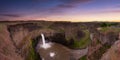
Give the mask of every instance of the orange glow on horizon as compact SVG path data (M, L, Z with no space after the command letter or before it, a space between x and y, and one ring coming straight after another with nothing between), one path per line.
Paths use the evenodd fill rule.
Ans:
M86 15L88 14L84 15L71 15L57 16L53 16L45 18L37 18L34 20L41 20L54 21L65 21L78 22L89 22L96 21L100 21L105 22L103 21L114 22L120 22L120 14L118 13L106 13L102 14L90 14Z

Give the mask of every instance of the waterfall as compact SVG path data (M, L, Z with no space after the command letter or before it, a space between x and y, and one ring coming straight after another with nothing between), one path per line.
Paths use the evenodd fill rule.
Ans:
M44 34L41 34L42 40L43 45L45 46L45 39Z
M42 44L40 44L40 48L41 47L45 49L47 49L51 47L51 43L50 42L46 43L45 41L45 37L44 34L41 33L42 40Z

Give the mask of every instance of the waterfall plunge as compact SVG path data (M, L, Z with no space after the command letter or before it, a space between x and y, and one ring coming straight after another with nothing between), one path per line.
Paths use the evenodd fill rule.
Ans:
M51 43L50 42L46 43L45 40L44 34L41 34L42 40L42 44L39 46L45 49L47 49L51 47Z

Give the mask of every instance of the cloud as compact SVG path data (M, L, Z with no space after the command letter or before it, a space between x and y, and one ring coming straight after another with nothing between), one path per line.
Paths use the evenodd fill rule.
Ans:
M57 6L52 7L49 9L47 9L51 12L56 13L62 13L62 12L67 10L68 9L74 8L80 5L81 4L86 3L91 1L93 0L58 0L60 4L55 5Z
M79 4L85 3L89 1L92 1L90 0L60 0L61 4L59 4L55 7L53 8L56 9L60 9L71 8L75 7Z
M120 8L120 4L119 4L114 7L116 7Z
M45 17L57 14L61 15L59 14L64 14L65 12L63 11L67 11L67 9L73 8L78 6L80 4L85 3L93 0L30 0L30 1L30 4L33 4L34 5L34 9L32 5L31 8L32 8L31 12L29 11L31 10L23 11L27 13L26 14L24 13L17 14L16 15L17 11L16 9L8 8L12 6L6 7L3 8L5 9L1 8L0 9L0 17L5 18L19 18L23 17L23 14L25 18L28 14L29 17L29 15L33 15L33 16L35 15L31 14L32 12L36 12L34 14L38 15L37 14L40 16L45 16ZM24 7L26 7L27 9L27 5L23 7L24 8L21 7L19 8L21 12L22 11L26 9ZM11 11L14 11L12 14ZM24 0L20 0L22 1ZM28 2L29 0L27 0ZM29 5L29 3L27 4Z
M96 14L100 14L109 13L113 13L111 14L115 13L118 13L119 15L120 11L118 8L118 10L116 9L114 10L110 9L112 10L108 10L96 11L92 12L92 13Z
M107 12L113 12L120 13L120 10L112 10L110 11Z
M67 4L74 5L80 3L82 3L87 2L92 0L61 0L60 1L64 3L62 4Z
M29 0L33 2L42 3L49 2L51 0Z
M17 14L0 14L1 17L21 17L21 15Z
M105 11L105 12L112 13L120 13L120 10L113 10L109 11Z

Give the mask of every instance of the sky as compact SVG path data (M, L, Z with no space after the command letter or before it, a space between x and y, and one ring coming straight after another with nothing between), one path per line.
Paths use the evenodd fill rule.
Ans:
M114 22L119 21L120 23L120 0L0 0L0 21L10 20L11 21L17 20L17 21L21 20L25 21L34 20L38 20L55 21L67 21L78 22L95 21L110 21Z

